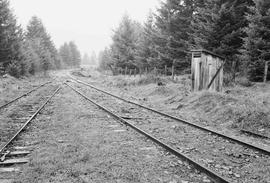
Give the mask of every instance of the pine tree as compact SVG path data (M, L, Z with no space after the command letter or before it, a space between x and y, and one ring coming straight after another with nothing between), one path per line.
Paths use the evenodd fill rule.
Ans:
M78 67L80 65L81 61L81 55L79 50L78 49L76 44L72 41L70 42L69 43L70 54L70 58L72 65L73 66Z
M114 34L112 38L113 42L112 46L111 44L112 58L115 62L115 66L118 67L124 68L126 67L131 68L135 68L136 66L136 62L135 58L136 54L136 46L138 41L138 37L139 37L141 32L141 28L140 24L135 22L130 19L128 15L124 15L121 22L119 26L114 32Z
M22 29L17 23L16 19L10 9L8 0L1 0L0 3L0 57L0 67L3 67L4 70L9 70L11 75L12 74L18 76L22 75L21 74L21 67L25 64L21 62L22 58L22 52L23 40Z
M59 55L63 63L64 67L67 67L72 65L71 60L71 55L69 45L66 43L64 43L59 49Z
M97 57L95 52L93 51L92 51L90 59L90 63L92 66L96 65L97 61Z
M245 40L245 49L244 53L247 60L248 74L249 79L253 81L262 81L264 74L264 70L265 62L270 60L270 1L266 0L255 0L256 7L250 7L251 13L246 17L249 21L249 26L245 30L248 36ZM270 74L267 76L270 77Z
M58 60L58 54L56 49L52 41L50 36L47 32L42 22L38 17L34 16L35 17L32 17L27 27L26 35L26 39L33 45L32 47L37 55L39 56L39 60L36 60L42 62L38 65L40 65L42 70L45 72L50 69L56 68L55 67L55 65L59 65L60 60Z
M154 18L152 13L150 13L145 24L144 25L143 30L140 37L139 37L137 46L136 47L136 58L137 64L136 64L140 69L149 68L147 67L153 68L158 66L157 59L157 53L155 49L155 45L154 38L156 33L157 35L157 31L156 28L154 24Z
M64 43L59 49L59 55L60 59L63 63L64 66L69 67L78 67L81 63L81 55L79 50L78 49L76 44L72 41L68 43Z
M192 16L194 12L194 8L196 4L194 0L168 0L165 2L163 2L161 8L158 9L158 13L156 16L156 25L159 30L159 34L156 34L156 42L158 54L159 61L162 66L165 65L172 66L174 63L179 69L183 70L189 67L189 57L188 53L190 41L191 25Z
M105 48L104 50L99 53L98 58L99 65L99 69L104 70L110 70L114 73L115 72L114 67L115 67L115 63L112 57L112 50L108 49L110 48Z
M89 55L86 53L85 52L82 58L82 64L85 65L90 65L91 62L90 59Z
M195 45L194 48L203 48L209 50L226 57L226 62L225 69L233 73L236 71L236 67L241 65L240 61L241 51L243 44L243 39L246 35L243 29L248 23L245 15L248 11L248 6L252 5L252 0L206 0L204 6L200 7L194 17L192 24L193 31L192 34Z
M27 62L27 69L28 73L32 74L33 75L37 72L41 71L42 70L38 70L41 68L40 63L41 63L40 58L36 51L33 42L28 41L30 40L25 40L24 43L24 52L23 50L25 62Z

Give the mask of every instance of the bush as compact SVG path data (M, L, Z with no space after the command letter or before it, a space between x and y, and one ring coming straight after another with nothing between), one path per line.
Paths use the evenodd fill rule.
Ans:
M246 78L242 77L241 78L237 78L236 81L236 83L240 85L240 86L249 87L253 86L254 84Z
M224 74L223 81L223 85L226 86L232 86L233 82L232 77L232 75L228 74Z
M16 61L12 61L8 66L7 69L7 73L8 73L12 76L16 77L16 78L20 77L21 73L21 67Z

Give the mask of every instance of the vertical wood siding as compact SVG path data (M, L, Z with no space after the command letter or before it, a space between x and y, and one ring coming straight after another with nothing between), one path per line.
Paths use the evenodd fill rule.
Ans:
M197 91L206 90L213 77L215 76L219 68L222 66L223 60L217 56L202 52L201 55L192 53L191 73L192 85L192 91ZM218 92L222 91L223 81L223 67L220 72L217 76L209 89L211 91L218 91Z

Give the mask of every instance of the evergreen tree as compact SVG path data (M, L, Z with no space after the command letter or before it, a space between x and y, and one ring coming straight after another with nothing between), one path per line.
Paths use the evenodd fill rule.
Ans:
M155 41L154 43L155 34L157 34L157 31L154 23L154 18L152 13L150 13L145 24L144 25L143 30L140 37L139 37L137 46L136 50L136 54L137 66L142 69L148 67L152 67L150 68L156 67L158 66L157 59L157 53L155 49Z
M98 59L99 65L99 69L104 70L110 70L114 73L115 72L114 67L115 67L115 63L112 57L112 52L109 48L105 48L104 50L99 53Z
M90 59L90 64L94 66L95 64L96 66L97 61L97 57L95 52L93 51L92 51Z
M32 48L33 48L35 52L39 57L40 64L42 70L45 72L50 69L54 69L55 65L59 65L60 60L58 60L58 54L56 49L52 41L50 36L47 32L42 22L38 17L34 16L35 17L32 17L27 27L26 35L27 41L28 39L31 45L32 43Z
M124 68L126 67L131 68L135 68L136 66L135 56L136 52L136 46L140 32L141 28L140 24L135 22L130 19L128 15L124 15L121 22L119 26L114 32L114 34L112 38L113 42L112 46L111 44L112 58L115 62L115 66L118 67Z
M246 65L248 68L248 76L250 80L255 81L262 81L264 74L264 68L265 62L270 60L270 2L267 0L254 0L256 5L256 6L250 8L251 12L247 17L249 21L249 26L245 30L248 36L245 40L245 47L244 56L247 61Z
M74 66L79 66L81 62L81 55L79 50L78 49L76 44L72 41L70 42L69 43L70 55L70 59L73 67Z
M89 55L86 53L85 52L82 58L82 64L85 65L90 65L91 61Z
M60 59L63 63L64 66L69 67L78 67L80 65L81 61L81 55L75 43L71 41L72 42L66 43L59 48L59 55Z
M16 19L10 9L8 0L1 0L0 3L0 67L3 67L4 70L9 70L11 74L18 76L21 74L21 67L25 64L21 62L22 58L22 50L23 42L22 29L17 23Z
M156 41L156 46L158 53L158 57L161 67L165 64L169 66L176 65L179 69L183 70L189 67L190 58L188 54L189 46L191 38L190 36L191 30L191 24L192 18L195 8L194 8L200 1L196 2L195 0L166 0L166 2L163 2L161 6L158 10L158 14L156 16L156 25L160 32L156 36L155 43Z
M69 45L66 43L64 43L59 49L59 55L63 63L64 63L64 67L70 66L72 65L71 60L71 55Z
M23 50L25 62L27 62L27 69L28 73L32 74L33 75L37 72L41 71L40 68L41 68L40 63L41 63L40 58L36 51L35 50L33 42L28 41L30 40L25 40L24 43L24 52Z
M243 45L243 39L246 35L243 29L248 23L245 15L248 11L248 6L252 5L252 0L205 0L204 6L200 7L197 11L192 22L192 26L193 30L192 34L195 45L192 47L199 48L203 48L209 50L226 57L226 63L225 68L226 70L234 73L236 71L236 67L242 65L239 62L240 55L240 51Z

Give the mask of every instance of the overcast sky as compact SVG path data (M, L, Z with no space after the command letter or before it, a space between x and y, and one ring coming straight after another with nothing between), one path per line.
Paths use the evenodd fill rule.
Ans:
M93 50L97 52L110 44L111 42L112 29L117 27L124 13L127 12L131 18L141 22L145 21L150 9L154 11L159 5L159 0L10 0L11 6L18 19L19 23L26 27L27 24L32 16L35 15L41 18L48 31L52 37L57 47L61 45L66 41L74 40L81 51L89 53Z

